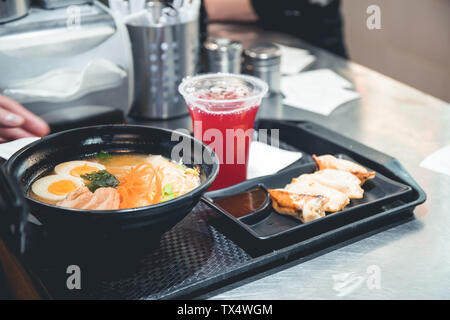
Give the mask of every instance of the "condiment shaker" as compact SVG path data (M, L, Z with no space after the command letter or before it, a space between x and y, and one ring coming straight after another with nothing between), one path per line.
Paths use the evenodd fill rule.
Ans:
M269 91L268 96L272 93L280 93L280 80L281 74L280 70L281 54L280 48L274 44L259 44L245 50L244 55L244 59L243 72L257 77L265 81L269 86Z
M243 49L241 43L237 41L233 41L229 39L225 38L213 38L207 40L204 44L204 48L207 54L208 65L207 69L208 72L213 73L219 72L239 74L241 69L241 58Z

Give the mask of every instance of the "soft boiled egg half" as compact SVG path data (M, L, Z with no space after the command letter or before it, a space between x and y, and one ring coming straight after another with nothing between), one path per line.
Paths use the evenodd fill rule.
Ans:
M79 177L82 175L88 174L105 169L105 166L95 162L79 160L77 161L71 161L62 163L57 165L54 170L55 170L56 174L64 174L69 175L75 177Z
M81 178L74 177L70 175L60 174L55 175L50 175L39 179L33 183L31 188L34 194L41 198L54 201L63 200L67 195L69 193L77 189L84 184Z

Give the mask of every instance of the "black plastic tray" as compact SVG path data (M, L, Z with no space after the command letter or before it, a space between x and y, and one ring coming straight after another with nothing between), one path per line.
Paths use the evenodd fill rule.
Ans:
M212 197L247 188L262 181L271 187L282 186L292 177L315 169L311 155L329 153L348 157L377 172L377 177L372 186L368 183L366 193L367 198L360 203L354 203L344 212L336 213L311 223L303 224L288 217L282 217L290 220L284 227L273 232L252 227L244 228L225 215L201 203L183 220L163 236L158 248L147 247L147 243L142 243L140 256L118 256L105 261L74 261L73 256L51 250L51 242L40 232L28 231L30 248L24 262L52 298L129 299L151 299L192 298L222 287L295 259L338 247L344 243L384 229L391 225L400 223L412 217L412 210L426 199L425 193L395 159L310 122L296 122L260 120L257 128L279 129L280 147L303 151L303 157L296 163L281 171L276 178L266 177L245 182L230 189L211 192L206 195ZM80 266L83 277L81 290L68 290L66 286L66 267L72 263ZM30 229L40 229L32 225Z

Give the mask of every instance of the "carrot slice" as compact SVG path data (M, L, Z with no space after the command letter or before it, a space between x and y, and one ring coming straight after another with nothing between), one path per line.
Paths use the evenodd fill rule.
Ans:
M161 202L162 192L162 179L160 171L160 168L155 168L150 162L142 162L131 169L130 172L120 179L120 183L117 189L120 195L120 202L119 209L132 208L155 204Z

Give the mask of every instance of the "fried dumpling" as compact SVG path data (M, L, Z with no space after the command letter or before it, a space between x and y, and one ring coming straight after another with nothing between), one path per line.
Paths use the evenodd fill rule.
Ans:
M347 195L333 188L324 185L310 178L304 178L303 179L301 175L299 178L294 178L291 183L287 185L284 189L290 192L300 194L314 195L318 195L326 197L326 201L324 205L325 211L332 212L336 212L342 210L350 201Z
M327 200L326 197L293 193L282 189L268 189L272 199L272 207L279 213L289 215L298 219L305 223L321 218L325 215L325 208L324 206Z
M326 186L337 190L343 193L351 199L358 199L363 198L364 192L360 185L360 180L354 175L346 171L337 170L331 169L324 169L326 170L317 171L312 174L304 174L300 176L297 180L302 179L311 179L321 184Z
M339 170L346 171L356 176L360 179L362 185L367 179L375 178L375 171L369 171L362 166L351 161L343 159L339 159L331 155L324 155L320 156L312 155L313 158L319 170L330 169L334 169Z

